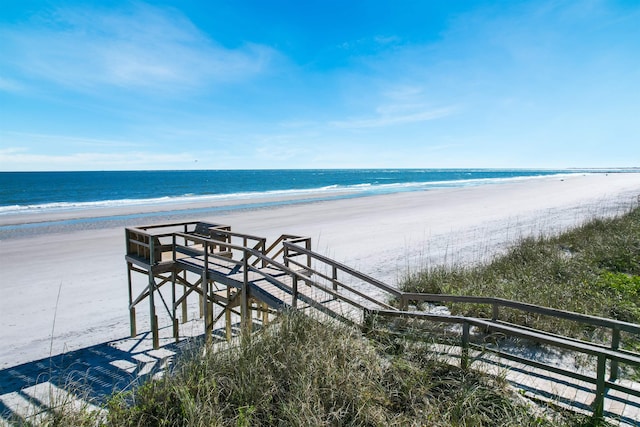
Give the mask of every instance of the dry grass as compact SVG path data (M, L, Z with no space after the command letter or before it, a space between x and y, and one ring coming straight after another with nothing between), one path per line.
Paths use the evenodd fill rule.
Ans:
M429 353L425 343L409 342L400 338L364 338L358 329L340 325L327 325L297 313L287 313L267 328L236 346L203 353L201 348L182 358L163 378L150 381L129 393L116 395L110 400L107 417L97 421L100 425L111 426L421 426L575 426L590 425L588 419L565 414L543 415L539 408L526 401L510 389L504 380L473 370L463 370L445 363ZM49 419L48 425L96 425L96 417L65 411Z
M475 266L462 265L440 266L429 268L407 277L402 286L403 291L498 297L544 306L636 323L640 322L640 208L636 208L623 215L607 219L596 219L584 225L557 236L530 238L523 239L506 253L484 264ZM594 340L607 339L597 331L588 329L576 324L542 316L521 317L518 313L505 311L500 317L510 322L580 338ZM490 307L457 304L450 306L452 313L483 317L490 317Z

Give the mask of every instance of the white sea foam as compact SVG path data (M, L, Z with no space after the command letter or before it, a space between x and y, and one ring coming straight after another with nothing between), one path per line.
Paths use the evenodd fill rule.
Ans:
M28 205L20 205L0 206L0 215L49 213L59 211L94 209L117 207L147 205L168 205L186 203L230 201L243 201L267 198L289 197L302 197L306 195L316 197L325 194L329 197L338 193L346 193L357 195L389 194L395 192L420 191L438 188L460 187L536 179L552 176L557 177L573 175L569 173L562 174L541 176L524 176L504 178L482 178L458 180L377 184L366 183L350 185L332 185L309 189L298 189L276 190L261 192L243 192L228 194L204 195L197 195L190 193L175 197L166 197L138 199L123 199L85 202L62 202Z

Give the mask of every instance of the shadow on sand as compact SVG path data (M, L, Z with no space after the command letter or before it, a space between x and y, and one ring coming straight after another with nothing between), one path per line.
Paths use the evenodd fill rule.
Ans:
M201 346L204 335L185 337L177 343L169 338L161 338L161 347L155 351L152 347L150 333L143 333L134 338L125 338L104 343L0 370L0 426L6 424L20 424L38 417L56 407L73 402L96 409L102 408L114 393L130 390L147 379L161 372L178 357ZM214 342L223 342L223 331L214 331Z

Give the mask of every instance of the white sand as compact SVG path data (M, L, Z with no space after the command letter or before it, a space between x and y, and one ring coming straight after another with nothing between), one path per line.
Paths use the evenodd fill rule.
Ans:
M193 216L190 220L203 220L231 225L233 230L266 237L271 241L283 233L311 236L315 249L392 285L409 269L416 269L431 263L476 261L504 248L521 236L561 230L596 216L610 215L637 204L640 191L640 173L602 174L539 178L473 187L436 190L302 204L245 211ZM0 241L0 258L2 274L0 306L0 369L48 357L50 353L55 354L129 336L124 236L123 226L12 237ZM137 207L86 212L84 217L150 211L151 207ZM144 313L140 313L138 331L144 332ZM0 225L16 220L4 217ZM55 219L70 217L59 213ZM143 221L131 225L148 225ZM38 216L37 221L48 219Z

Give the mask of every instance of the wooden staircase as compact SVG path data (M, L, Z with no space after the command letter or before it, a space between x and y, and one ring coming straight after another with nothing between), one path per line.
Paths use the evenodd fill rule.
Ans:
M598 418L616 419L622 424L629 420L640 423L640 384L620 377L624 372L640 372L640 354L624 349L623 336L640 336L639 325L495 298L463 296L405 293L325 256L311 250L311 240L307 237L283 235L268 247L264 238L232 232L230 226L197 222L126 228L129 287L132 337L136 334L135 319L136 305L149 298L152 334L157 347L157 329L156 300L161 300L171 319L176 341L179 337L179 310L185 323L187 300L193 295L199 298L200 315L205 319L205 341L209 341L215 324L224 317L227 340L233 335L231 324L234 317L240 319L240 331L249 331L255 313L266 324L271 316L286 310L301 310L320 319L333 319L361 327L366 331L384 328L395 333L410 325L420 325L421 334L430 334L435 329L446 330L446 344L457 348L457 362L465 369L472 364L488 366L482 358L490 354L510 371L531 372L512 384L530 393L542 371L548 379L589 385L588 403L581 402ZM607 344L586 342L501 321L499 312L505 308L555 317L610 330L612 340ZM516 339L593 359L594 371L586 373L555 366L515 354L483 340L489 334ZM426 302L481 304L492 306L492 318L483 319L424 312L416 308ZM133 271L145 279L137 298L134 291ZM626 400L620 409L621 394Z

